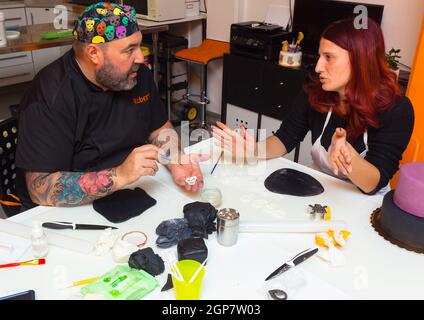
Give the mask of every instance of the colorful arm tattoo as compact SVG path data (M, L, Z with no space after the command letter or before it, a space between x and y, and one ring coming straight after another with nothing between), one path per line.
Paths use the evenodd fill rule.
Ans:
M180 162L180 155L182 154L181 143L178 134L175 130L170 122L167 122L164 126L152 132L149 137L149 142L154 145L162 149L167 157L172 159L169 164L174 164Z
M27 172L26 177L27 187L32 200L37 203L42 205L57 206L76 206L90 203L96 199L103 197L115 191L117 178L116 169L112 168L98 172L90 172L86 173L74 172L57 172L52 174L35 172Z

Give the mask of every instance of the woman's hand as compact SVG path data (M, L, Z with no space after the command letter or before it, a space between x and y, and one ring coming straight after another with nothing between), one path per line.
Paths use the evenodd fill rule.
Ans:
M331 144L328 150L328 156L330 164L332 165L334 174L338 175L339 171L346 175L346 176L352 172L352 153L350 149L350 146L346 139L347 135L346 131L341 128L337 128L332 138Z
M255 140L253 136L247 133L246 127L241 126L238 132L230 128L224 124L218 121L216 126L212 126L212 134L215 139L219 141L217 145L224 149L230 151L236 161L239 159L247 160L255 158Z

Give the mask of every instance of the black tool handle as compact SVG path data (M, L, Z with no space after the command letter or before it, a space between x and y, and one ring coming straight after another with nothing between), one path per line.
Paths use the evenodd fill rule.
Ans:
M303 253L294 258L293 261L294 265L297 265L302 262L314 255L314 254L318 252L318 248L313 248L306 250L307 251Z
M72 224L60 223L50 222L46 222L42 224L42 227L46 228L59 230L66 229L73 229L73 225Z

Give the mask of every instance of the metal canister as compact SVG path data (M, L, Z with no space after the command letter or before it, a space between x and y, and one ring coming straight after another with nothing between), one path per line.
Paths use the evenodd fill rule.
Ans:
M234 245L237 241L239 225L239 213L237 210L230 208L224 208L219 210L217 214L217 239L218 243L224 246L230 246Z

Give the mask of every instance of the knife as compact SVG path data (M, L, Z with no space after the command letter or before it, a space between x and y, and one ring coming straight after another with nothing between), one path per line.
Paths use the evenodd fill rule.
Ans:
M51 222L45 222L41 225L46 228L59 230L63 229L67 229L78 230L76 229L83 230L103 230L108 228L117 229L116 227L110 226L101 225L85 224L78 224L70 222L64 222L55 221Z
M318 252L318 248L310 248L308 249L303 251L298 254L271 273L265 280L266 281L286 271L304 261L312 256L316 253Z

